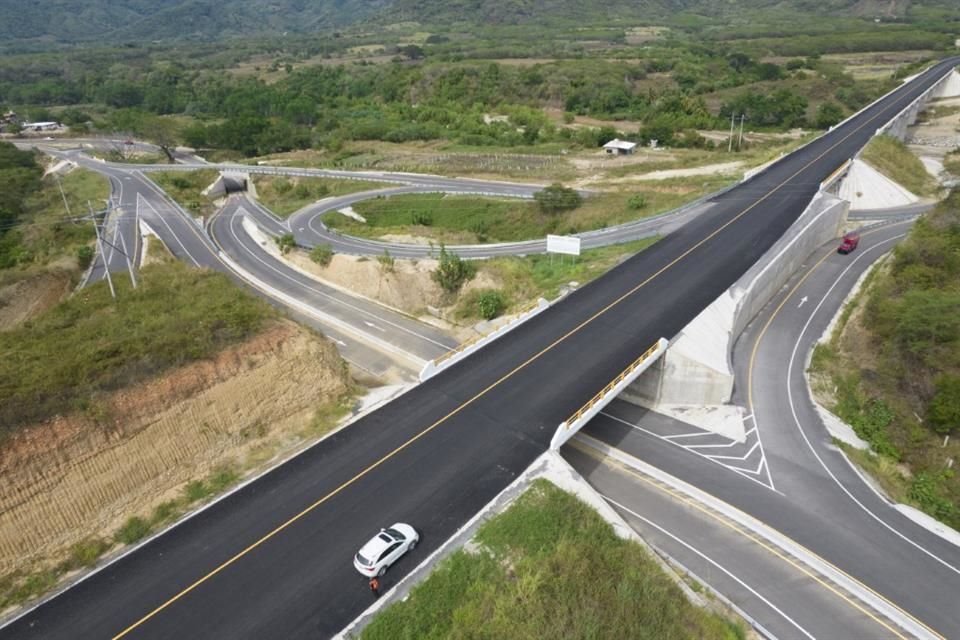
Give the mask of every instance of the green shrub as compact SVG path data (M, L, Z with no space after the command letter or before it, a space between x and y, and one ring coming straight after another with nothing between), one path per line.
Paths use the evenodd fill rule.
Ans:
M275 239L277 245L283 254L288 253L293 248L297 246L295 238L292 233L287 233L279 236Z
M377 259L380 265L382 271L388 273L393 273L395 266L395 259L390 255L389 251L385 249L383 254L377 257Z
M93 248L87 245L85 245L78 248L76 254L79 267L83 270L87 269L92 263L95 253Z
M479 292L477 298L478 311L480 316L486 320L491 320L499 316L505 309L507 305L506 300L501 291L492 289L488 289Z
M474 266L453 253L446 250L445 246L441 245L438 268L432 274L433 279L439 284L444 291L451 294L459 291L463 284L474 276L475 270Z
M555 183L534 194L534 198L542 211L546 213L557 213L578 208L582 203L582 198L576 190L564 186L558 183Z
M430 214L423 212L414 212L411 217L411 221L413 225L426 226L432 226L433 222L433 218Z
M322 244L313 248L310 254L310 257L313 262L325 267L330 264L334 255L334 252L331 246L326 244Z
M67 562L67 566L72 569L84 567L89 567L95 564L100 557L111 545L108 541L101 538L90 538L77 543L71 546Z
M941 435L950 433L960 427L960 376L944 374L937 378L935 394L929 406L928 413L928 418L935 431Z
M647 206L647 199L645 195L641 194L633 194L627 201L627 205L628 209L633 210L639 210Z
M233 464L226 464L215 469L208 479L207 484L209 494L219 494L235 483L240 477L238 469Z
M210 492L205 483L199 480L195 480L188 483L184 489L184 498L191 503L204 499L208 496Z
M115 535L116 540L125 544L132 544L137 542L147 536L150 532L150 524L144 519L138 516L135 516L128 519L124 525L119 529Z

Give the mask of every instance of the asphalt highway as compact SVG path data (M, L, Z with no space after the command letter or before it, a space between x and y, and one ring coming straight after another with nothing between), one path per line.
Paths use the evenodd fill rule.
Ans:
M957 63L957 59L939 65L893 95L718 199L708 212L488 346L145 545L2 629L3 637L73 638L78 637L327 637L337 632L368 604L369 592L350 562L358 546L380 527L395 521L408 521L421 531L422 543L387 575L387 586L424 558L545 450L556 426L661 336L673 336L755 262L802 212L821 181L864 145L876 128L899 112L911 99Z
M456 346L456 341L440 331L380 305L324 284L287 264L270 253L244 229L243 221L245 217L253 220L256 211L262 217L267 213L253 206L248 199L240 196L233 196L228 203L210 222L209 231L216 244L238 265L248 274L253 274L260 282L258 288L279 292L307 306L328 324L363 341L411 362L418 369Z

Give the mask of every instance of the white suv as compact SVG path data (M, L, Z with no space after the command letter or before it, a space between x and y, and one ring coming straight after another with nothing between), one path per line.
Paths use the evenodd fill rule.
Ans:
M396 523L390 527L383 529L362 547L354 558L354 566L362 574L367 577L382 576L391 565L407 552L414 549L419 539L419 535L412 526L402 523Z

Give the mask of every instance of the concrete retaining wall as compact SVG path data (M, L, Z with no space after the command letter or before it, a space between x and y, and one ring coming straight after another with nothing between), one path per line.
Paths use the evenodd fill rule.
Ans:
M917 116L931 99L956 96L960 94L960 76L956 70L945 76L937 83L918 97L889 122L877 130L877 134L883 134L893 136L904 142L908 128L915 123Z
M750 321L785 283L813 250L837 235L846 218L849 203L827 193L819 192L801 216L759 262L685 327L671 342L670 348L662 358L621 394L622 399L668 414L683 413L685 420L736 439L742 437L739 408L692 413L682 407L727 405L732 395L734 376L730 355L736 338Z

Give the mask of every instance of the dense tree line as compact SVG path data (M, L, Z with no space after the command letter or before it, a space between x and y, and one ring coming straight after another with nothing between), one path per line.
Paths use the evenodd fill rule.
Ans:
M523 67L486 62L467 62L398 60L393 63L291 68L277 83L202 70L183 63L138 61L109 66L41 68L19 75L0 64L0 105L34 105L31 114L41 120L53 115L44 107L69 106L55 117L80 129L91 116L78 105L103 104L110 108L109 117L95 121L99 128L134 132L152 138L173 136L158 123L157 116L180 114L193 117L196 123L177 135L192 146L230 149L251 155L318 146L335 149L346 140L382 140L392 142L445 139L473 146L517 146L556 141L594 147L617 135L615 130L560 128L545 116L542 106L560 107L570 113L601 118L640 120L646 124L636 138L640 142L655 139L668 145L702 145L705 141L684 131L721 126L729 113L746 113L753 127L793 127L807 124L807 101L797 91L777 84L791 75L821 74L836 84L835 108L857 108L873 95L858 89L851 78L813 58L793 60L784 66L760 62L746 52L699 47L664 48L640 60L621 61L596 59L562 60ZM779 87L771 92L746 91L727 100L717 114L709 110L703 95L758 83ZM817 115L814 124L828 123L836 114ZM510 116L506 121L484 119L490 112ZM406 56L419 57L424 51L418 47Z

